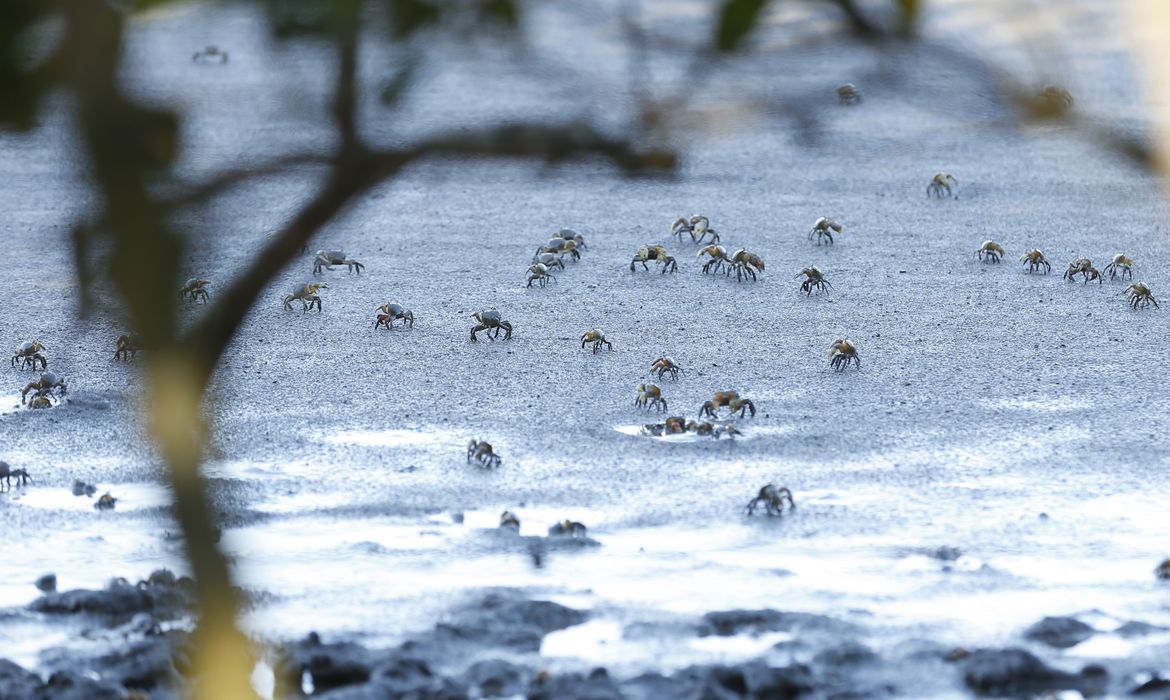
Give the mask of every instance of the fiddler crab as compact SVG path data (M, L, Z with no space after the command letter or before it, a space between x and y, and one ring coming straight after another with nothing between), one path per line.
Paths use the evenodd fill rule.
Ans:
M599 329L591 329L583 334L581 338L581 348L583 349L587 344L592 343L592 349L594 354L600 351L603 345L611 351L613 350L612 343L608 340L603 332Z
M997 264L1006 253L1005 249L999 244L991 240L986 240L974 253L981 261L988 263Z
M574 230L565 228L558 231L553 237L573 242L576 249L583 250L587 248L584 237Z
M211 284L210 280L194 278L190 278L179 291L180 300L189 298L193 303L197 303L201 298L205 304L209 301L209 294L206 287Z
M296 288L284 298L283 302L285 309L292 310L291 302L299 299L302 303L302 312L304 313L310 310L315 306L320 314L322 307L321 299L318 293L321 289L329 289L328 285L324 283L316 283L310 282Z
M1147 308L1151 302L1156 308L1160 308L1149 287L1144 282L1137 282L1132 284L1125 290L1125 294L1132 308Z
M854 105L860 103L862 99L862 95L859 89L853 83L845 83L837 88L836 91L840 105Z
M803 269L794 276L794 279L803 276L805 277L800 286L800 291L805 291L807 296L811 295L814 288L819 292L823 292L827 294L832 286L815 265Z
M678 237L681 244L683 234L689 235L694 243L702 243L705 237L710 235L712 244L718 244L720 240L719 234L710 225L708 217L696 214L688 218L679 217L671 226L671 235Z
M1073 106L1075 101L1071 93L1066 89L1060 86L1050 84L1041 89L1037 95L1040 105L1044 107L1049 111L1056 114L1062 114Z
M136 355L140 348L140 343L138 337L134 335L127 334L121 335L116 339L116 350L114 354L114 359L126 362L136 358Z
M355 271L360 274L365 266L342 251L336 251L318 250L314 260L313 274L317 274L321 273L323 269L331 269L335 265L347 265L347 270L351 273Z
M741 418L749 411L754 418L756 409L752 401L742 397L735 391L722 391L716 393L712 400L706 401L702 406L699 412L700 417L707 415L715 419L718 408L728 407L733 415L738 412Z
M550 270L555 267L561 270L565 269L564 264L560 257L552 253L538 253L533 260L533 264L543 264L546 268Z
M11 366L16 368L17 360L22 361L22 369L28 369L30 366L35 371L39 361L42 370L47 369L47 360L43 353L48 349L38 341L32 341L21 344L15 351L11 361Z
M952 186L957 188L959 181L949 173L941 172L934 175L926 189L926 193L928 197L932 195L941 199L944 195L948 197L952 196Z
M535 252L533 262L536 263L541 255L550 254L556 256L558 260L562 259L565 254L570 255L574 261L580 260L580 256L579 247L575 240L556 237L548 239L545 244L539 247Z
M661 388L654 384L642 383L637 386L636 390L638 394L634 405L640 408L651 408L665 412L667 410L667 401L662 397Z
M817 246L821 245L823 240L827 239L827 244L834 244L833 232L839 233L843 232L843 225L836 221L825 217L821 217L817 219L807 237L811 240L815 237Z
M1087 258L1081 258L1070 263L1068 268L1062 277L1071 282L1077 274L1081 274L1083 283L1087 284L1089 281L1096 280L1099 284L1103 283L1103 278L1100 272L1093 265L1091 260Z
M535 263L528 268L527 287L532 287L535 282L539 287L544 288L549 281L556 281L556 277L550 273L548 267L542 263Z
M1026 272L1030 273L1040 271L1043 267L1042 274L1048 274L1051 269L1051 265L1046 259L1043 253L1037 249L1033 249L1026 252L1020 259L1028 268Z
M697 252L696 257L701 259L704 255L709 256L709 260L703 264L702 271L704 274L720 271L724 265L729 266L725 274L729 274L732 265L732 261L724 247L713 244L704 247Z
M14 477L17 481L17 486L20 487L25 485L32 480L26 469L12 469L10 465L4 461L0 461L0 480L3 480L8 488L12 486L11 481Z
M548 535L551 537L583 538L587 536L587 527L582 523L566 519L566 520L557 523L548 529Z
M223 64L228 62L229 55L228 52L224 51L213 45L209 45L203 49L194 53L192 57L192 61L198 63L211 63L213 62Z
M635 264L641 263L646 271L649 271L646 261L653 261L662 266L661 274L669 271L673 273L677 271L677 265L674 258L667 253L665 247L658 245L642 245L635 254L630 264L629 268L631 272L635 272Z
M861 363L859 355L855 347L850 341L843 339L837 339L832 344L828 352L831 366L834 370L843 371L848 367L851 362L856 364L858 370L860 369Z
M57 376L55 372L46 371L41 374L40 378L26 385L21 392L22 404L26 404L26 398L30 392L34 392L33 402L39 405L33 406L40 409L52 404L44 404L55 395L58 401L64 398L67 392L67 386L65 380ZM38 402L37 399L43 399L43 402Z
M515 514L508 510L505 510L501 515L499 521L499 529L509 529L515 532L518 532L520 528L520 520Z
M1105 266L1104 272L1109 274L1111 280L1121 276L1124 279L1132 279L1132 268L1135 263L1132 259L1122 254L1118 254L1113 258L1111 263Z
M757 281L757 271L762 272L765 270L765 263L763 259L758 256L744 249L739 249L732 254L731 259L731 265L735 272L738 282L750 277L752 281Z
M94 504L94 508L100 511L105 510L113 510L118 499L112 496L111 492L105 492Z
M650 374L656 374L660 380L668 373L671 375L672 379L678 380L678 374L685 370L669 356L662 356L653 362L650 368Z
M494 309L487 309L477 312L471 316L479 323L471 329L471 342L477 342L476 332L487 330L489 339L495 340L499 335L501 328L505 331L505 340L510 340L512 332L512 325L507 320L503 320L500 312ZM494 336L492 332L494 329Z
M468 442L467 451L467 460L469 464L474 460L478 462L481 467L488 468L496 468L500 466L502 460L500 456L494 452L491 444L487 442L474 439Z
M786 502L790 511L795 509L794 499L791 491L786 487L777 487L774 483L769 483L760 489L758 495L749 502L746 507L747 516L753 515L756 508L762 504L767 515L781 515Z
M395 320L403 320L403 327L413 327L414 319L412 311L405 308L398 304L388 302L376 308L376 320L374 329L383 326L389 330Z

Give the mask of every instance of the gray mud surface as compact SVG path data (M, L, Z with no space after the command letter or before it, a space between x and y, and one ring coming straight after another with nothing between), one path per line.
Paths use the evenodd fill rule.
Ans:
M296 261L260 299L226 357L207 408L216 432L206 468L248 610L244 625L272 649L256 678L259 689L308 681L330 698L526 696L539 698L1028 696L1053 689L1169 697L1170 593L1152 572L1164 557L1169 414L1164 383L1170 310L1131 311L1117 281L1082 286L1059 277L1069 260L1129 254L1156 295L1170 289L1167 211L1157 180L1060 127L1014 130L993 124L1008 115L983 80L911 50L886 56L837 44L779 58L764 51L728 62L693 100L716 105L769 75L784 76L777 94L809 101L818 127L811 141L771 116L715 123L686 141L684 171L675 181L625 181L602 162L559 166L428 161L370 194L320 234L313 248L342 248L367 265L363 275L326 271L322 314L282 310L286 290L310 278L311 255ZM64 591L184 567L159 463L142 434L137 367L111 360L121 327L111 293L97 312L81 317L66 237L74 214L93 203L60 109L33 136L0 133L0 233L11 261L0 281L0 338L11 347L38 338L71 389L66 404L40 412L19 409L19 390L32 373L1 368L0 458L33 474L33 483L0 494L0 657L0 681L33 697L99 697L128 685L107 654L133 655L135 640L173 640L188 627L178 621L108 619L89 610L51 611L33 583L53 571ZM282 49L239 7L184 7L140 21L126 63L143 96L185 108L183 172L195 177L297 148L327 149L329 136L315 123L330 62L318 48ZM365 105L364 126L371 141L389 143L456 124L591 113L617 125L631 107L627 94L601 88L624 74L609 31L581 41L553 5L536 13L530 32L550 63L529 71L487 43L471 52L444 51L399 113ZM201 232L189 255L189 273L226 281L312 189L319 172L306 168L263 179L188 215ZM1059 76L1084 110L1134 131L1142 113L1114 14L1068 2L1069 31L1099 38L1079 43ZM716 390L737 389L760 409L737 440L657 440L627 433L660 417L634 408L635 387L662 353L687 368L679 381L660 381L673 413L693 417ZM694 246L668 237L671 220L706 213L730 249L746 246L768 262L758 283L700 274ZM522 286L533 249L562 226L584 234L589 248L544 290ZM968 38L1017 59L969 2L947 2L931 11L926 29L940 39ZM798 509L782 518L744 518L743 505L769 480L791 487ZM470 313L494 305L516 326L512 341L469 343ZM703 6L686 2L648 13L680 36L706 36ZM680 263L675 276L627 269L642 243L664 243ZM864 359L861 371L831 372L825 352L835 337L851 338ZM414 310L414 329L373 330L374 308L390 300ZM547 541L546 528L565 517L585 523L597 547ZM815 263L834 285L831 296L805 298L792 274ZM491 473L465 463L468 439L489 439L504 461ZM805 234L819 215L846 225L833 247L814 247ZM940 169L960 178L957 200L927 200L923 188ZM78 478L120 498L108 513L69 493ZM568 51L596 71L581 83L564 82L554 66ZM1032 246L1048 254L1053 275L1026 275L1017 258ZM231 52L226 66L192 65L190 52L211 43ZM839 109L832 88L851 79L866 91L861 106ZM1003 265L981 265L971 253L990 237L1008 249ZM615 348L595 355L578 347L581 333L600 326ZM521 517L519 536L494 529L504 508ZM666 91L680 70L666 58L652 66ZM390 58L370 42L368 82ZM171 666L153 657L147 676L173 679Z

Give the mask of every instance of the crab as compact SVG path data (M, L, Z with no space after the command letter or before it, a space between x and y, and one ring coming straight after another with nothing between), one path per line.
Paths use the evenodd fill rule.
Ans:
M574 242L576 249L583 250L587 248L584 237L574 230L565 228L558 231L553 237Z
M637 386L636 390L638 394L634 405L640 408L652 408L663 412L667 411L667 402L662 396L661 389L655 384L642 383Z
M859 355L855 347L850 341L843 339L837 339L832 344L828 352L832 369L839 371L844 371L849 365L852 362L856 364L858 370L860 370L861 363Z
M843 232L843 225L836 221L825 217L821 217L817 219L807 237L811 240L815 237L817 246L822 244L823 239L827 239L827 244L834 244L833 232L839 233Z
M314 260L313 274L317 274L321 273L323 269L331 269L335 265L347 265L347 270L352 273L356 271L359 275L365 266L342 251L336 251L318 250Z
M14 477L17 481L17 487L23 486L32 480L26 469L12 469L10 465L4 461L0 461L0 480L3 480L7 487L11 489L11 481Z
M283 302L285 309L292 310L291 302L299 299L302 303L302 312L304 313L311 309L315 305L320 314L322 309L321 300L318 294L319 290L329 288L327 284L321 283L309 282L296 288L284 298Z
M114 359L126 362L136 358L136 354L140 349L140 342L137 336L130 334L125 334L119 336L116 340L116 350L114 354Z
M1158 580L1170 580L1170 559L1164 559L1155 569L1155 575Z
M1046 259L1043 253L1037 249L1033 249L1026 252L1020 259L1028 268L1027 272L1030 273L1040 271L1043 267L1043 274L1048 274L1051 269L1051 265Z
M542 288L546 285L548 281L556 281L556 277L550 273L547 266L542 263L535 263L528 268L527 287L531 287L535 281Z
M644 425L641 431L644 434L653 436L672 435L682 434L687 432L687 423L686 419L680 416L673 416L665 419L663 423Z
M706 401L702 406L699 412L700 417L707 415L715 419L717 409L725 406L729 408L732 414L738 413L742 418L748 410L753 418L756 413L756 409L752 401L742 397L735 391L720 391L715 394L712 400Z
M1066 89L1057 85L1049 84L1038 91L1037 98L1040 106L1047 111L1057 115L1062 114L1072 107L1075 101L1071 93Z
M1109 274L1111 280L1121 276L1124 279L1132 279L1132 268L1135 263L1132 259L1122 254L1118 254L1112 259L1111 263L1105 266L1104 272Z
M552 253L539 253L534 257L533 262L534 264L539 263L544 265L550 270L555 267L561 270L565 270L565 266L560 257Z
M592 329L585 332L581 337L581 348L583 349L587 344L592 343L592 349L594 354L600 351L602 346L606 346L608 350L613 351L612 343L606 337L603 331L599 329Z
M635 264L641 263L645 270L649 271L646 261L654 261L663 266L661 272L664 273L668 271L673 273L677 271L677 265L674 258L669 255L664 247L660 245L648 245L641 246L635 254L630 264L630 271L635 272Z
M700 258L705 255L709 256L709 260L703 264L702 271L705 275L710 272L717 272L726 264L728 267L727 274L729 274L732 264L731 258L728 257L726 249L719 245L711 244L699 250L696 257Z
M832 286L815 265L803 269L794 276L794 279L803 276L806 278L801 282L800 291L806 291L806 296L810 296L814 288L820 293L823 292L827 294Z
M71 491L73 496L77 497L83 495L91 497L96 493L96 486L87 483L79 479L75 479L72 485Z
M35 410L51 408L53 405L51 399L46 396L35 395L31 400L30 398L28 405L31 410Z
M1091 260L1087 258L1083 258L1072 261L1063 276L1063 278L1073 282L1076 274L1081 274L1084 285L1092 280L1096 280L1099 284L1103 283L1103 278L1100 272L1093 265Z
M375 309L377 313L375 327L384 326L389 330L392 326L393 321L401 319L404 327L413 327L414 319L412 311L407 309L396 303L387 302Z
M836 91L840 105L854 105L860 103L862 99L862 95L859 89L853 83L845 83L837 88Z
M1144 308L1148 307L1150 303L1154 304L1155 308L1160 308L1149 287L1144 283L1139 281L1130 285L1124 292L1132 308L1136 309L1140 307Z
M94 504L94 508L100 511L105 510L113 510L118 499L112 496L111 492L107 492L100 497L99 497Z
M554 237L547 240L545 244L539 247L535 252L533 262L537 262L537 258L544 254L552 254L560 258L567 254L575 261L580 260L580 256L579 247L575 240Z
M769 483L760 489L757 496L746 505L746 512L748 516L753 515L755 510L759 505L764 504L766 515L781 515L786 501L791 512L795 507L792 492L786 486L777 487L774 483Z
M479 463L479 465L485 468L498 468L502 461L499 455L494 452L491 444L487 442L474 439L468 442L467 451L467 460L470 464L473 459Z
M694 243L702 243L706 236L710 235L712 244L718 244L721 238L715 229L711 228L708 217L696 214L688 218L679 217L671 226L671 235L678 236L681 243L684 232L689 235Z
M982 244L974 253L981 261L988 263L997 264L1006 253L1004 248L999 244L992 240L985 240Z
M213 45L209 45L193 54L192 61L198 63L217 62L223 64L228 62L229 54Z
M508 510L505 510L501 515L499 521L499 528L512 530L514 532L518 532L520 528L520 520L515 514Z
M765 268L765 263L763 259L758 256L743 249L739 249L732 254L731 258L731 266L735 271L737 278L737 282L750 277L753 282L757 280L757 271L763 272Z
M35 372L37 365L39 361L42 370L47 369L47 360L43 353L48 349L38 341L32 341L30 342L25 342L16 349L11 360L11 366L16 367L17 361L22 360L22 369L28 369L30 365Z
M926 189L927 197L934 196L941 198L945 195L949 197L952 196L952 186L957 188L959 181L951 173L939 172L934 175Z
M548 535L551 537L585 538L587 534L587 527L582 523L566 519L566 520L557 523L548 529Z
M209 295L206 287L211 284L210 280L195 278L190 278L179 291L179 295L180 299L190 298L193 303L197 303L201 297L204 303L209 302Z
M728 424L715 424L706 421L700 422L691 420L686 422L686 431L695 433L700 436L711 437L718 440L721 436L726 435L730 438L743 434L734 425Z
M512 332L512 325L507 321L502 319L500 312L494 309L484 309L471 316L479 323L471 329L471 342L477 342L476 332L487 330L489 339L495 340L499 335L501 328L505 331L505 340L510 340ZM494 335L491 333L494 329Z
M678 374L685 370L669 356L662 356L653 362L650 368L650 374L656 374L660 380L668 373L671 375L672 379L678 379Z
M25 401L29 392L34 392L34 400L38 398L49 399L56 393L58 400L62 399L67 394L67 386L65 380L57 376L55 372L46 371L41 374L39 379L28 384L21 390L22 405Z

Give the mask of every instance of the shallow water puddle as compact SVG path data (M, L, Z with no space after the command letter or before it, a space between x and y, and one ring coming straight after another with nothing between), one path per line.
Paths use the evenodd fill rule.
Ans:
M656 435L650 434L645 431L646 424L626 425L616 425L613 430L625 435L670 443L732 443L767 436L787 435L795 432L795 428L791 426L762 426L744 425L740 423L735 426L742 431L739 435L722 437L704 436L693 433L686 433L671 435Z
M93 508L97 498L108 492L118 500L113 513L165 507L172 503L172 494L169 488L158 484L138 483L126 483L111 485L97 485L97 491L93 497L75 496L65 488L44 488L30 489L18 495L14 500L27 507L61 510L92 512L96 515L105 514Z

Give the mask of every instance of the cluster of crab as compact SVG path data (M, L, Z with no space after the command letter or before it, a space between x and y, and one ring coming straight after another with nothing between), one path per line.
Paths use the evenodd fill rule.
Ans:
M568 519L556 523L548 529L548 537L562 537L576 539L582 539L587 537L587 528L584 524ZM511 532L518 533L520 529L520 520L516 514L509 510L504 510L499 519L499 528Z
M11 367L35 371L39 368L41 372L38 378L27 383L21 390L21 404L26 405L31 409L45 409L61 403L65 399L68 389L65 379L56 372L48 370L47 348L42 342L36 340L23 343L15 349L10 363ZM122 335L117 338L114 360L128 361L134 358L139 348L139 340L133 335Z
M711 227L708 217L696 213L689 218L679 217L671 226L671 236L677 236L681 245L684 235L689 236L693 244L703 244L706 237L710 235L710 242L697 252L696 257L701 259L707 257L701 268L702 274L715 274L721 271L728 277L734 273L738 282L750 279L753 283L765 269L765 262L760 256L745 249L740 248L729 254L726 248L720 244L721 238L717 231ZM664 265L663 273L668 267L673 273L677 268L673 259L666 254L662 246L646 245L639 249L630 265L632 271L636 262L641 262L645 268L645 259L660 259Z
M537 248L527 272L527 287L538 286L542 288L546 286L548 282L556 282L556 277L551 272L554 268L563 271L565 268L564 259L567 255L573 262L580 261L581 251L586 248L584 237L572 229L562 229L555 233L543 244Z
M309 281L294 287L283 299L283 305L286 310L293 310L291 303L296 300L302 302L302 314L315 308L322 312L322 301L320 295L320 290L329 289L328 283ZM313 275L320 275L326 270L331 270L336 266L345 265L348 272L360 274L365 268L363 264L343 251L339 250L318 250L314 257L312 271Z
M1132 282L1135 261L1124 254L1116 254L1102 272L1098 270L1090 258L1079 258L1071 261L1061 278L1071 282L1076 281L1079 276L1083 284L1095 281L1099 284L1103 284L1105 275L1111 280L1132 281L1123 292L1130 306L1135 309L1148 307L1151 303L1158 309L1158 303L1149 286L1142 281ZM1024 253L1020 259L1029 274L1033 273L1050 274L1052 266L1040 249L1031 249ZM993 240L987 240L973 253L977 258L986 264L998 264L1006 254L1004 247Z
M656 437L689 433L717 438L725 435L731 437L742 434L730 420L737 415L742 418L748 415L754 417L756 413L754 402L735 391L717 391L713 398L703 403L698 411L698 420L689 420L682 416L670 416L660 423L644 424L641 430L642 434ZM659 385L652 383L639 383L636 388L635 406L641 409L668 412L668 404ZM675 380L686 370L670 356L661 356L650 366L650 373L660 380L668 376ZM728 408L730 415L727 421L719 421L718 413L721 408Z

